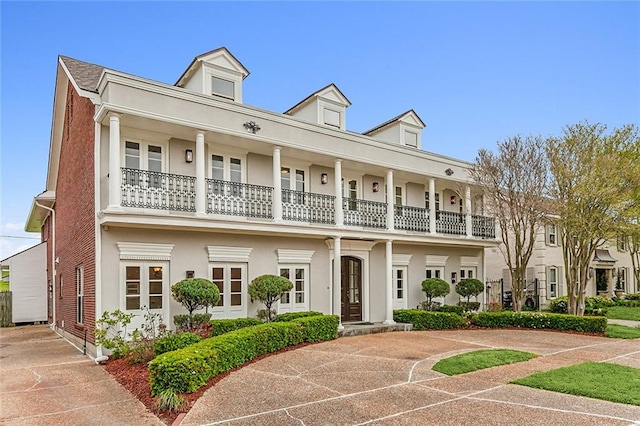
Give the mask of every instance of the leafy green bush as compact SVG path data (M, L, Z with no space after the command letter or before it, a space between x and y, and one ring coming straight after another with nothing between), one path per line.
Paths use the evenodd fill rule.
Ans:
M607 324L607 319L603 317L587 317L549 313L499 312L481 312L472 317L472 324L483 327L496 328L512 327L538 329L552 329L564 331L572 331L601 333L605 331Z
M170 333L161 338L155 343L154 348L155 356L168 352L180 349L199 342L202 340L198 335L188 332L182 333Z
M462 301L457 304L464 310L462 311L466 312L477 311L480 307L480 302L462 302Z
M408 323L412 324L414 330L447 329L458 328L466 326L466 320L456 313L444 312L432 312L414 309L394 310L394 321L402 323Z
M288 292L293 288L293 284L287 278L276 275L263 275L257 277L252 280L248 287L248 292L251 297L264 303L266 310L262 315L266 320L268 322L273 321L275 315L271 305L279 300L284 292Z
M292 320L292 322L301 325L303 329L304 341L309 343L330 340L334 339L338 337L338 329L339 321L336 315L311 316L301 317Z
M248 327L258 325L262 322L254 318L238 318L236 319L215 319L209 321L210 328L208 332L206 337L213 337L233 331Z
M443 305L439 307L438 311L442 312L446 312L455 313L461 316L464 314L464 309L462 306L454 305Z
M484 284L480 280L473 278L466 278L461 280L456 286L456 292L461 296L466 298L466 302L469 303L472 296L476 297L484 291Z
M337 338L338 316L313 316L296 319L290 322L275 322L262 324L241 329L207 339L179 350L162 354L149 363L150 384L153 395L158 395L167 389L178 393L193 392L203 385L211 378L264 354L275 352L286 347L308 342Z
M551 300L549 304L549 308L551 312L556 313L568 313L568 297L566 296L562 296Z
M625 296L625 300L627 300L640 301L640 293L630 293L632 294L628 294Z
M302 312L292 312L280 314L276 317L274 321L279 322L286 322L294 320L294 319L306 317L324 315L320 312L314 311L304 311Z
M176 332L181 332L192 331L196 329L200 329L204 328L206 323L210 320L212 314L208 314L196 314L188 315L184 314L174 315L173 319L176 330Z
M95 333L96 343L111 351L114 358L120 358L127 355L130 349L126 341L127 335L127 328L135 314L127 314L118 309L113 312L104 311L100 319L96 321L96 326Z
M585 305L584 313L587 315L605 315L607 311L606 308L615 305L614 301L608 298L600 296L592 296L594 297L587 296L584 301ZM554 299L549 303L549 309L554 313L568 313L568 296L562 296Z
M427 298L426 304L423 304L423 309L430 310L438 310L436 309L432 309L434 306L433 302L433 298L442 297L448 295L450 291L450 287L449 283L439 278L430 278L422 281L422 290L425 294Z
M203 309L209 306L214 306L218 303L220 295L218 287L212 281L202 278L190 278L177 282L170 288L174 299L185 307L191 316L195 310Z

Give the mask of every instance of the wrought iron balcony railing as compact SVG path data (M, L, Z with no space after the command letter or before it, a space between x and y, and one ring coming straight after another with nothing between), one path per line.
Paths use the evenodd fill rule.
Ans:
M457 212L441 211L436 211L436 232L438 233L456 235L466 235L466 226L465 215Z
M195 212L195 177L135 169L121 168L121 206L132 207Z
M495 239L496 232L495 225L495 218L482 216L472 215L472 236L479 237L487 239Z
M272 218L272 194L273 188L264 186L233 182L210 179L206 179L207 195L207 213L260 218Z
M335 196L282 189L283 220L288 220L314 223L331 224L335 223Z
M394 225L395 229L422 232L429 232L429 211L424 208L399 205L394 205Z
M380 202L349 198L343 198L344 225L376 228L386 228L387 204Z

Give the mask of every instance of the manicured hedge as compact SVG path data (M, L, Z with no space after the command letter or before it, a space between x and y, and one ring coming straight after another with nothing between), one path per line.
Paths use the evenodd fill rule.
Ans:
M293 312L285 313L277 315L275 322L287 322L299 318L314 316L320 316L324 314L316 311L304 311L302 312Z
M208 337L213 337L217 336L233 331L248 327L258 325L263 323L255 318L238 318L236 319L215 319L209 321L210 329L207 333Z
M607 319L603 317L586 317L570 315L549 313L505 312L480 312L472 317L472 324L477 326L493 328L513 327L537 329L552 329L564 331L594 332L600 333L605 331L607 324Z
M394 321L402 323L408 323L412 324L414 330L445 329L459 328L466 326L466 320L456 313L444 312L435 312L413 309L408 309L404 310L394 310Z
M441 305L437 310L437 311L442 312L446 312L455 313L461 316L464 314L464 309L462 306L456 305Z
M199 342L202 340L200 336L189 332L185 332L181 333L171 333L159 339L154 345L154 354L157 356L167 352L174 351Z
M149 363L150 382L152 394L157 395L161 392L168 389L178 393L193 392L203 385L211 378L264 354L275 352L286 347L308 342L337 338L338 317L334 316L315 316L297 319L291 322L275 322L248 327L207 339L179 350L162 354Z

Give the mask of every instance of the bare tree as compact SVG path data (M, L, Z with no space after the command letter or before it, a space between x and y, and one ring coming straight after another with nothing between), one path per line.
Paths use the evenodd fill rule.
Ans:
M554 212L558 215L564 259L565 271L569 300L569 313L580 315L584 314L584 299L588 278L588 268L595 251L609 239L615 238L625 220L624 213L629 210L629 199L635 179L632 174L633 162L631 152L637 147L638 141L637 129L633 126L626 126L615 130L610 134L605 134L606 126L584 122L565 127L563 137L549 139L547 149L553 181Z
M637 229L630 236L628 240L629 242L629 252L631 257L632 263L633 273L635 280L635 288L632 290L635 292L640 292L640 224L635 223Z
M547 213L548 186L549 178L547 158L545 154L545 141L539 136L513 136L497 144L497 153L481 149L470 171L472 177L485 193L486 206L496 218L500 226L502 242L500 248L510 272L511 277L514 311L520 311L523 307L527 265L533 252L537 232L546 219Z

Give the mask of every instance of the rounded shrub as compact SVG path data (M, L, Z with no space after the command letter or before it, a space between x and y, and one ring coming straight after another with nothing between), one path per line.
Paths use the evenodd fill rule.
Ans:
M173 298L187 309L191 316L193 311L217 305L220 295L218 287L212 282L203 278L188 278L174 284L171 288Z
M466 298L466 302L469 303L472 296L476 297L484 291L484 284L480 280L473 278L466 278L461 280L456 286L456 292L462 297Z
M287 278L276 275L262 275L253 279L248 287L248 292L251 297L264 303L266 309L265 320L270 323L275 317L271 306L281 298L282 293L290 291L293 287L293 284Z
M201 338L195 334L188 332L182 333L170 333L161 338L155 343L154 348L155 356L168 352L184 348L190 345L200 342Z
M433 298L442 297L446 296L450 291L450 285L445 281L439 278L430 278L422 281L422 290L425 294L427 298L427 303L422 306L426 306L426 310L437 310L437 305L434 305Z

